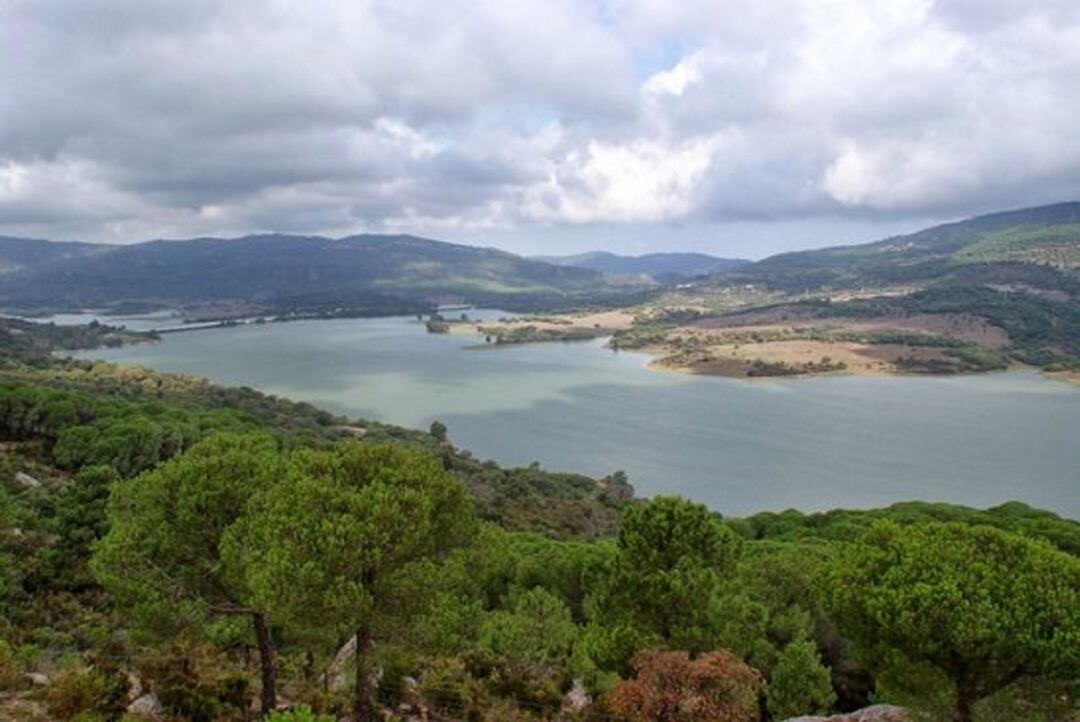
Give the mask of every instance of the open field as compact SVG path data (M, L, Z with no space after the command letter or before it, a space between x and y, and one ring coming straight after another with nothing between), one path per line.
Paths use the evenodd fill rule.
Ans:
M629 329L634 325L635 316L630 310L615 310L572 314L512 317L492 322L458 321L447 321L445 331L480 335L489 343L501 345L556 341L582 340L609 336Z
M838 341L793 340L743 344L716 344L699 351L677 352L663 355L649 365L657 369L707 375L716 375L740 378L833 373L856 375L888 375L906 373L905 364L948 364L950 360L943 348L910 346L902 344L873 344Z

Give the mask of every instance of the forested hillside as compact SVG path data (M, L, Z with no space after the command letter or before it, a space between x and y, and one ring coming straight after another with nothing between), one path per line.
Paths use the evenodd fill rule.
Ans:
M915 502L878 510L805 515L792 511L732 520L680 498L637 500L622 473L600 480L481 462L451 444L445 426L415 431L333 416L313 407L184 377L89 363L4 354L0 391L0 717L33 720L244 720L278 706L275 720L383 719L502 720L746 721L857 709L874 702L898 703L936 720L1076 720L1080 661L1080 524L1015 503L984 511Z
M10 270L0 275L0 307L19 310L210 308L226 315L232 310L274 312L350 312L371 315L424 312L443 302L462 302L506 308L557 308L623 297L627 290L607 288L596 271L543 263L493 249L452 244L409 236L354 236L337 240L320 237L261 235L228 240L209 238L180 241L157 241L126 246L98 246L0 238L0 258Z
M1075 295L1080 286L1080 201L986 215L872 243L782 254L774 256L726 274L728 280L763 284L772 288L793 291L916 283L971 282L977 278L986 283L1021 283L1044 289L1063 289Z
M991 372L1024 365L1072 375L1080 366L1080 203L1074 202L988 215L867 244L783 254L672 288L636 315L633 328L617 331L613 341L619 348L644 347L662 354L657 365L689 372L733 376L791 376L826 373L882 374Z

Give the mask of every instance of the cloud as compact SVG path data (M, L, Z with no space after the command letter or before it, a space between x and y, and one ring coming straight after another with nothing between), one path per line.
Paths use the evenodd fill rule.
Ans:
M0 66L0 232L129 241L147 237L274 230L345 233L363 230L437 231L466 236L472 231L541 232L591 225L622 226L840 219L953 217L1001 207L1080 197L1080 149L1074 126L1080 111L1080 6L1069 0L797 0L750 4L728 0L486 0L419 3L382 0L167 2L156 0L11 0L0 7L0 40L10 61Z

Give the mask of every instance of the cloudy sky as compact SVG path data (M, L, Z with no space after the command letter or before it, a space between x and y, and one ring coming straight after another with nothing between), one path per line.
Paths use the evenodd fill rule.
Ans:
M417 233L527 252L567 252L601 247L629 251L692 249L756 257L784 249L869 239L983 211L1080 198L1080 2L1069 0L430 0L0 0L0 234L119 242L267 230L342 235L360 231Z

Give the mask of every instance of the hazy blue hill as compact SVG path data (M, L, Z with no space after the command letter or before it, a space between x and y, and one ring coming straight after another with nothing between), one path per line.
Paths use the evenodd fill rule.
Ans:
M1080 267L1080 202L1070 202L985 215L871 243L780 254L726 274L729 278L790 290L936 281L962 276L969 282L981 276L994 283L1024 283L1049 288L1075 285Z
M111 250L113 246L109 246L72 242L53 242L34 239L0 236L0 273L7 273L37 266L59 260L82 257Z
M637 256L622 255L601 251L563 256L540 256L535 259L553 264L594 270L610 276L647 276L660 280L667 277L707 275L738 267L750 263L746 260L722 258L700 253L656 253Z
M0 305L11 308L100 306L119 303L176 304L221 301L235 301L302 306L306 303L372 306L425 303L435 296L453 295L478 304L504 299L553 299L602 290L601 274L591 270L553 265L492 249L446 243L412 236L358 235L337 240L314 236L258 235L229 240L204 238L181 241L155 241L127 246L88 246L97 252L58 254L47 242L28 242L25 255L33 260L0 279Z

